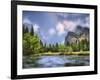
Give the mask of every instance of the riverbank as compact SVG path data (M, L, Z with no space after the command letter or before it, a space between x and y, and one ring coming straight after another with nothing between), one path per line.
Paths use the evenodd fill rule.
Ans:
M39 53L33 55L36 56L50 56L63 55L81 55L86 56L84 55L89 55L91 53L88 51L81 51L79 52L51 52Z

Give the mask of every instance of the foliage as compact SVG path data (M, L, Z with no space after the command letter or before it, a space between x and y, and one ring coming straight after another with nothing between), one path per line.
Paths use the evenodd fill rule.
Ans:
M24 34L23 43L23 51L24 55L34 54L39 53L39 49L41 48L40 41L37 35L32 36L32 35L29 34L31 33L26 33Z

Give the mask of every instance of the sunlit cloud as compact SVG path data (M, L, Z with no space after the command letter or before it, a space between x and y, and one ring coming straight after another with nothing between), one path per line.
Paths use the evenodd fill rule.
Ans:
M60 36L66 33L67 32L76 30L75 29L77 24L75 22L71 21L63 20L63 21L58 23L56 27L57 32L59 36Z
M56 28L59 34L61 35L65 33L66 32L73 31L71 32L75 31L76 27L79 25L83 27L89 27L90 25L90 24L89 20L90 22L89 17L86 17L86 18L82 20L82 19L79 18L74 21L75 20L70 20L64 19L57 24Z
M74 31L76 27L77 24L75 22L71 21L64 20L62 23L63 23L64 27L67 31Z
M53 28L50 28L48 32L50 35L54 35L56 32L57 31Z
M90 27L90 23L89 20L90 22L89 18L90 20L89 14L85 14L71 13L58 13L57 15L59 23L60 21L62 25L63 23L64 29L66 29L68 31L74 31L78 24L79 25L83 27Z
M64 26L63 24L59 22L56 27L57 32L59 36L65 33Z

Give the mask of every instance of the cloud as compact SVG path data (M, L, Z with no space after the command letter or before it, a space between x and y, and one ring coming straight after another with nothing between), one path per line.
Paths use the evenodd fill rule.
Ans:
M78 25L82 26L83 27L89 27L90 25L90 21L89 17L87 17L83 20L79 19L75 21L77 22L74 22Z
M77 23L72 21L64 20L63 21L58 23L56 27L57 32L59 36L64 34L70 31L74 31L77 25Z
M75 13L58 13L57 15L58 21L62 23L66 28L68 31L73 31L75 28L75 26L79 25L83 27L89 27L90 25L90 24L89 20L90 22L89 18L90 20L89 14L83 14L79 13L81 14Z
M50 37L49 36L48 37L46 33L45 35L45 32L40 32L40 37L43 42L47 42L48 41Z
M48 32L50 35L54 35L56 32L57 31L53 28L50 28Z
M67 18L69 15L68 13L56 13L56 16L59 17Z
M43 40L47 40L49 39L45 36L42 36Z
M23 20L23 24L32 24L32 23L28 18L24 18Z
M70 31L74 31L77 25L76 23L72 21L65 20L61 23L63 23L65 30Z
M33 24L34 31L37 32L38 32L40 27L36 24L34 26Z
M48 43L48 41L50 38L50 37L43 35L42 34L42 38L41 38L44 43Z
M88 27L90 26L90 19L91 18L87 17L85 19L85 25L83 26Z
M59 36L65 33L64 26L63 24L59 22L56 27L56 30Z
M65 21L65 19L60 22L59 23L56 27L56 28L58 32L58 34L62 35L63 34L66 32L72 31L73 32L79 24L80 26L85 27L89 27L90 25L90 24L89 20L90 22L89 17L84 18L86 19L81 19L79 18L75 20L77 21L68 20L66 19Z

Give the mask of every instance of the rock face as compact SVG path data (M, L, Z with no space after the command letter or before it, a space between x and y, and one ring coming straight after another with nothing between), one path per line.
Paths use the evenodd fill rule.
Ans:
M66 46L68 44L74 43L77 43L77 34L76 34L73 32L68 32L67 36L65 38L65 42Z
M65 38L65 42L66 46L68 44L76 43L77 45L78 41L79 41L87 39L85 40L89 41L89 29L90 28L86 27L77 26L74 32L68 32L67 36Z

